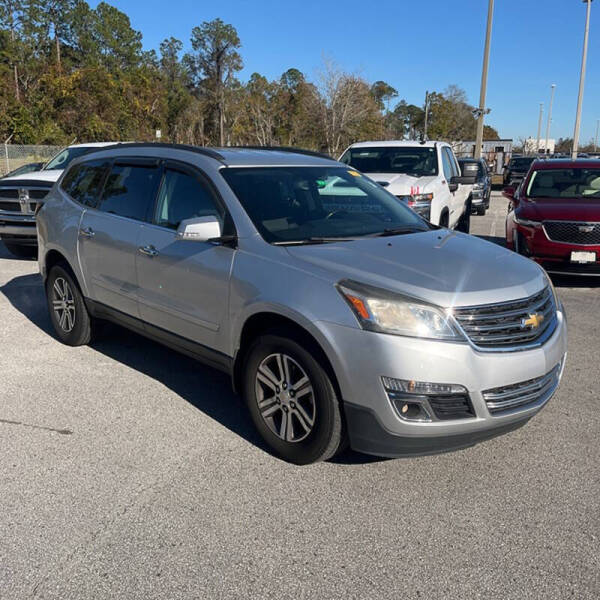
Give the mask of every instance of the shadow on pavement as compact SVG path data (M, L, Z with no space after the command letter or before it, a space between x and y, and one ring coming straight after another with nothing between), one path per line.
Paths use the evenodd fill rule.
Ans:
M233 392L229 376L130 331L107 322L102 328L98 339L89 345L92 349L158 381L173 391L190 404L230 430L266 452L271 453L258 434L241 399ZM54 336L41 279L39 273L16 277L1 287L0 291L17 310L48 335ZM371 457L348 450L331 461L340 464L362 464L383 460L376 457Z

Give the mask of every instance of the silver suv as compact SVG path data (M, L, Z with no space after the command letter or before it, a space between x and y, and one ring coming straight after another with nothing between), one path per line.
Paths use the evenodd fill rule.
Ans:
M59 339L70 346L89 343L99 320L112 320L227 372L245 400L256 428L276 454L300 465L331 457L348 443L358 451L387 456L418 455L465 447L522 426L548 402L560 382L567 345L566 318L548 277L536 263L488 242L429 224L376 183L350 167L314 153L276 149L229 148L213 149L155 144L135 144L96 151L75 161L54 187L38 215L39 265L45 284L51 319Z

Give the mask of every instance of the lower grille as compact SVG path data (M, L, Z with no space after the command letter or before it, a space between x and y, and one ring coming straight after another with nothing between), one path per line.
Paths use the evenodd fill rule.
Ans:
M560 378L562 363L558 363L550 372L543 376L518 383L491 389L484 391L482 394L490 413L495 414L508 410L534 403L545 398L549 398L557 388Z
M539 340L544 334L550 335L556 327L556 308L551 290L548 285L544 290L528 298L507 302L469 307L454 308L454 316L468 337L477 347L488 350L499 350L525 347Z
M436 417L440 420L460 419L474 417L475 415L467 395L450 395L448 396L429 396L428 401Z
M573 222L565 221L544 221L543 226L547 236L551 241L581 245L600 245L600 223Z
M0 210L5 211L13 212L17 212L19 213L21 212L20 203L17 201L13 202L7 201L0 201Z

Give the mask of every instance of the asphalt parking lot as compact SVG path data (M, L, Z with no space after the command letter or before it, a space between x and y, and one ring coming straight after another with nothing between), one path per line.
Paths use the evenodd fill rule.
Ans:
M597 387L600 380L600 281L556 280L569 320L569 356L561 389L543 412L521 430L466 450L438 456L397 460L375 459L349 452L334 461L301 468L287 464L266 453L225 376L117 327L89 348L67 348L53 339L36 262L12 259L0 244L0 598L128 598L159 599L226 598L600 598L600 416ZM498 243L503 237L506 202L495 192L489 214L471 219L473 232Z

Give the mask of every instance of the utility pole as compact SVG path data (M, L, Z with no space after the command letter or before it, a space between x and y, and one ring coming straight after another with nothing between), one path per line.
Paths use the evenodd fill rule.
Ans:
M540 103L540 108L538 125L537 138L537 146L536 153L539 154L540 148L540 144L541 132L543 116L543 103Z
M595 138L594 149L595 153L597 151L599 135L600 127L600 119L598 119L597 122L596 133Z
M425 96L425 110L424 127L424 131L423 136L426 141L427 138L428 121L429 105L429 96L428 91L426 91Z
M573 141L572 159L576 159L578 154L578 150L580 130L582 105L585 79L587 56L589 33L589 29L591 9L591 2L594 0L583 0L586 5L586 23L585 27L582 60L577 108L575 126Z
M544 150L545 154L548 154L549 135L550 131L551 122L552 116L552 111L555 89L557 84L552 84L551 89L551 96L547 123L545 143Z
M489 0L486 36L484 54L481 84L479 108L477 112L478 121L477 122L477 131L474 155L477 159L481 157L481 152L483 140L484 120L484 115L490 111L486 109L486 98L487 84L491 39L494 4L494 0Z

